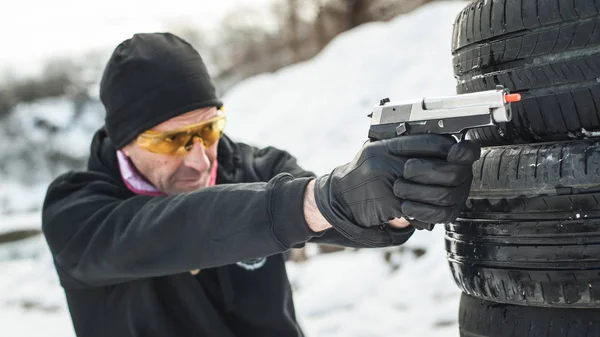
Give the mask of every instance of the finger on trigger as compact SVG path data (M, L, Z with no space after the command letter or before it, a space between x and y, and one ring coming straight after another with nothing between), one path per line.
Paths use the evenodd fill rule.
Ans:
M481 150L480 146L476 143L472 141L468 140L464 140L454 145L450 148L447 158L447 161L451 163L462 164L471 164L478 160L481 154Z

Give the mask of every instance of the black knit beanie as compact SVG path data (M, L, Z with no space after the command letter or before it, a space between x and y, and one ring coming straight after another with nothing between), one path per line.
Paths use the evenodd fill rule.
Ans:
M139 33L118 45L111 56L103 74L100 85L100 98L106 110L105 125L109 137L117 148L122 148L144 131L169 119L192 110L212 106L221 107L222 103L216 94L215 87L200 55L188 42L170 33Z

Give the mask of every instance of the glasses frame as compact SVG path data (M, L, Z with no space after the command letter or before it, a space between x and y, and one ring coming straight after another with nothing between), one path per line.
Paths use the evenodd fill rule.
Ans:
M146 130L137 137L136 142L143 150L154 153L173 155L182 155L181 150L183 147L186 154L191 148L188 143L194 144L196 138L203 139L198 136L201 129L206 126L221 121L226 122L227 118L227 114L219 114L219 115L204 121L168 131L164 131ZM180 134L196 136L191 138L187 143L177 148L173 154L152 151L150 147L154 144L165 141L168 141L167 138ZM223 129L219 138L222 136L225 125L223 125Z

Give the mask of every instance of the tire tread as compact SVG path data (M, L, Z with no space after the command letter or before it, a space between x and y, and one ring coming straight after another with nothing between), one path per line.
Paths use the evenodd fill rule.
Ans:
M456 93L460 94L494 89L498 85L503 85L512 91L521 93L523 100L513 104L514 113L513 121L497 126L473 129L468 132L468 138L476 140L483 146L532 143L586 138L585 131L600 130L600 121L596 116L592 119L580 118L576 123L573 115L590 115L591 110L597 116L598 111L577 106L574 114L567 108L568 104L551 104L551 102L586 89L600 88L600 18L596 4L586 0L527 0L478 0L470 3L458 14L453 33L452 50L455 76L457 80ZM543 110L539 108L540 103L545 105ZM600 99L593 95L594 100Z
M590 308L600 307L600 140L580 140L575 141L529 145L497 146L485 149L473 168L474 175L470 196L461 215L454 223L447 224L445 240L449 264L456 284L467 294L495 302L543 307Z
M500 304L475 298L463 293L460 300L458 318L460 337L511 337L515 336L524 337L587 337L600 336L600 322L597 318L600 314L600 309L567 309L545 308L532 308L523 306Z

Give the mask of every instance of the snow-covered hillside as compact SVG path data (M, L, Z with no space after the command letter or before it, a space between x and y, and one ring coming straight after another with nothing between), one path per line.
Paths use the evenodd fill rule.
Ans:
M369 121L366 116L374 104L384 97L399 100L454 94L450 47L452 24L457 14L467 2L433 2L389 23L371 23L345 33L335 39L325 50L312 60L286 68L276 73L257 76L239 84L224 97L229 118L227 133L235 139L261 146L272 145L288 150L298 158L301 165L320 174L350 160L366 139ZM393 249L388 263L384 258L384 250L361 250L316 256L301 264L289 264L290 278L294 286L298 316L308 336L337 336L458 336L457 321L459 290L454 284L447 265L443 239L443 228L439 227L432 232L419 232L404 246ZM42 238L35 237L18 244L0 246L0 335L14 337L42 335L50 337L74 337L63 293L58 284L47 249ZM16 228L39 228L39 213L0 217L0 232ZM73 131L72 141L85 148L87 144L81 145L83 134ZM29 197L14 187L14 201Z
M274 144L293 153L306 168L322 173L329 171L333 166L350 160L366 139L370 120L366 116L381 98L388 97L393 100L419 99L423 97L455 94L450 48L452 24L457 12L465 6L467 2L443 2L426 5L408 15L387 23L372 23L344 33L331 42L318 56L306 62L289 67L273 74L263 74L247 80L230 90L224 99L226 110L230 116L226 132L238 139L260 145Z

